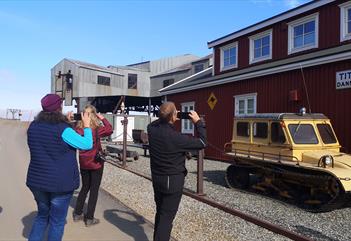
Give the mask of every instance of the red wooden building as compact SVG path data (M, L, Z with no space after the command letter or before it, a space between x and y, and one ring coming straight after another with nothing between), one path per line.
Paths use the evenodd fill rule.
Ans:
M206 149L206 157L216 159L226 159L222 152L224 143L230 141L232 136L233 116L260 113L298 112L301 106L316 113L323 113L330 118L340 142L346 152L351 152L351 72L351 0L320 0L311 2L253 25L209 42L208 47L213 49L213 66L184 80L160 90L167 100L175 102L179 109L186 110L194 109L199 113L205 115L210 146ZM180 128L185 133L193 133L192 126L186 121L182 121Z

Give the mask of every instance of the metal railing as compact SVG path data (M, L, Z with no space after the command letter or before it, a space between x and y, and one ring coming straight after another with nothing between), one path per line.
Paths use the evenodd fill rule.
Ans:
M276 161L280 162L285 161L292 162L290 161L295 161L298 166L300 161L297 157L290 155L286 155L271 153L256 151L255 151L248 149L248 150L232 148L232 142L228 143L225 143L224 148L226 150L226 154L232 156L248 158L252 158L264 161Z

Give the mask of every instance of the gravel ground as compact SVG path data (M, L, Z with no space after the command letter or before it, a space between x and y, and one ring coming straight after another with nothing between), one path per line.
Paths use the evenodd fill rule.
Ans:
M307 212L294 206L268 197L227 188L224 178L225 170L229 164L208 160L204 160L204 192L210 198L229 207L234 208L262 219L282 226L296 232L309 237L315 240L341 240L339 241L351 240L351 208L345 208L325 213L313 213ZM280 236L275 234L218 210L196 201L188 197L183 196L182 201L175 225L173 235L180 240L287 240ZM144 150L136 148L130 147L127 149L138 151L140 157L138 161L128 161L127 166L131 169L150 176L150 171L149 158L142 156ZM185 187L196 192L196 180L197 160L188 160L186 164L188 171ZM141 182L147 186L142 188L148 195L148 203L151 202L152 206L142 204L141 209L145 209L148 214L146 219L153 220L153 210L152 189L149 181L145 182ZM207 238L193 234L198 228ZM105 172L105 179L108 179L110 175L115 175ZM187 225L182 222L184 214ZM137 210L140 213L145 216L143 211Z
M205 204L183 195L183 197L174 224L171 236L180 241L204 241L208 240L225 241L235 240L239 241L244 240L259 240L266 241L290 240L231 215ZM153 223L155 212L155 207L153 197L153 191L150 181L107 163L106 163L101 187L117 198L123 203L141 215L148 220Z

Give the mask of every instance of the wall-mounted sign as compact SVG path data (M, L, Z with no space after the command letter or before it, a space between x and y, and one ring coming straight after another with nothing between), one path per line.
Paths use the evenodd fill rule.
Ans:
M209 97L207 102L208 104L211 109L212 110L213 110L215 106L218 101L215 95L213 94L215 93L211 93L211 95Z
M336 89L340 89L351 88L351 70L348 70L346 71L337 72L336 74Z

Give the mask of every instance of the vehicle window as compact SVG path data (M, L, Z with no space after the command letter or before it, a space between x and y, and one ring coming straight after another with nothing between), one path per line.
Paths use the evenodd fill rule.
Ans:
M326 144L328 144L337 143L336 138L334 134L330 125L328 124L317 124L317 128L319 132L323 142Z
M279 122L273 122L271 125L271 139L272 143L276 143L281 144L285 143L286 139L282 128Z
M237 136L248 137L249 135L249 123L247 122L238 122L237 125Z
M312 125L310 124L289 124L288 127L294 143L299 144L318 144L318 140L316 134Z
M268 134L268 127L267 123L258 122L254 122L256 123L253 123L253 127L254 137L257 138L267 138Z

